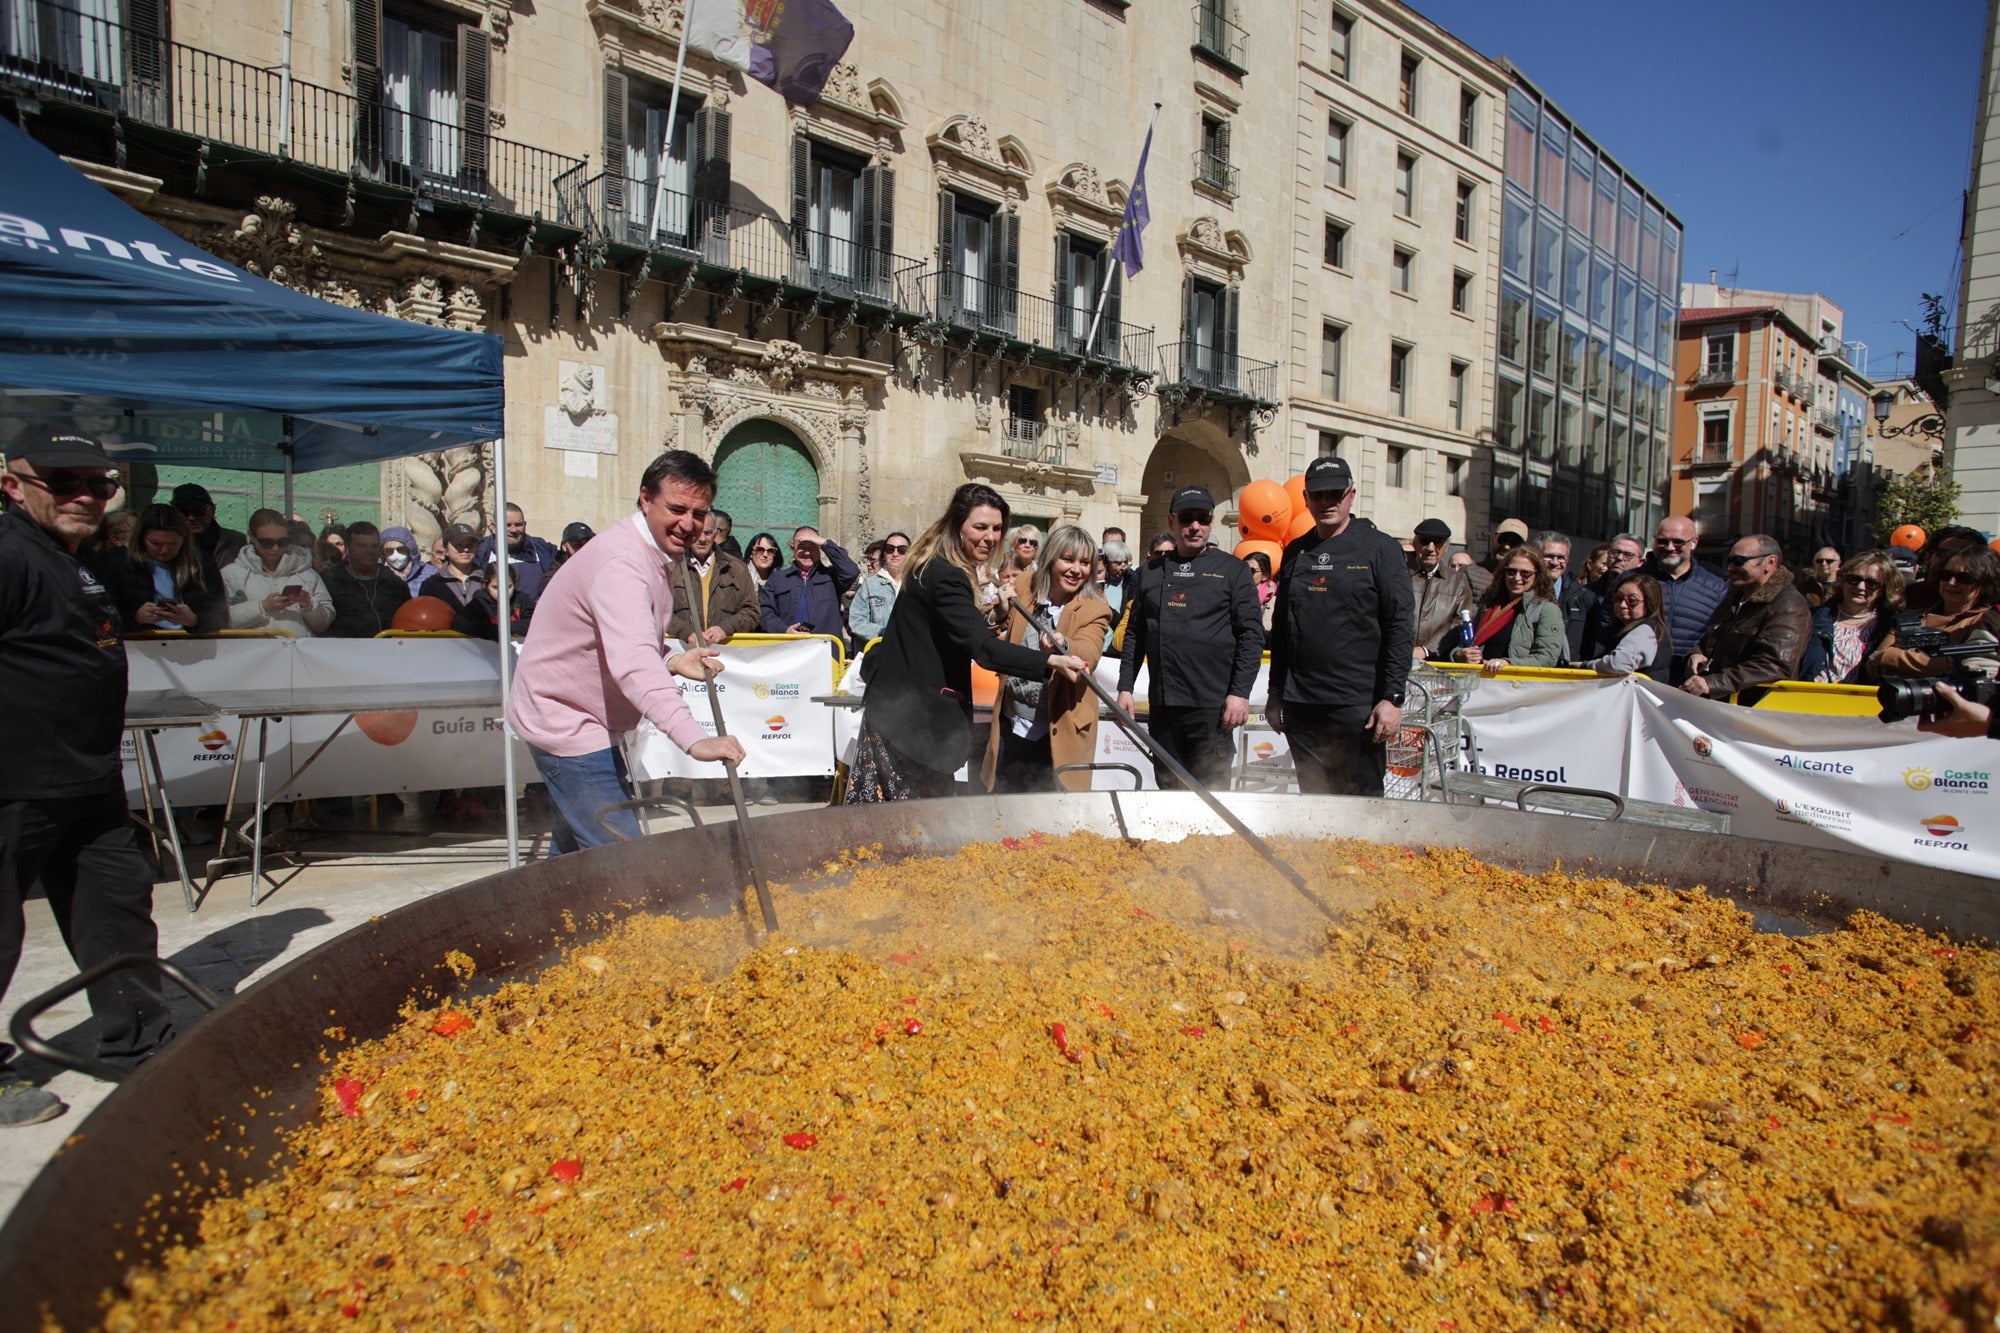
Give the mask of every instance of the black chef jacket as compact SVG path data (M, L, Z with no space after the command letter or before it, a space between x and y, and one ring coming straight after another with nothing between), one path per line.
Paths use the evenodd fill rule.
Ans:
M122 788L121 745L127 684L127 666L117 605L108 590L68 548L14 505L0 512L0 702L0 800L55 799L98 794Z
M1126 642L1119 675L1119 692L1132 691L1142 661L1149 670L1149 704L1153 707L1221 707L1227 696L1249 698L1258 672L1264 637L1254 574L1247 564L1211 545L1188 561L1173 553L1154 558L1134 573Z
M1366 519L1352 519L1340 533L1323 540L1312 531L1288 544L1280 560L1271 636L1270 698L1328 708L1367 707L1384 700L1402 706L1414 643L1414 601L1403 549Z

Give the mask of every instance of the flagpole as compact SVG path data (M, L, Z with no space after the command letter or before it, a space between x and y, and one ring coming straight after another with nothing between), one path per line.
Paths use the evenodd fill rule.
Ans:
M670 94L668 113L659 163L653 208L649 229L649 241L657 240L663 211L667 177L667 166L671 159L671 143L674 131L688 45L688 30L690 26L692 5L683 6L682 25ZM619 164L606 163L606 170L623 169Z
M1089 331L1083 345L1084 356L1091 355L1108 291L1116 271L1117 259L1107 250L1107 257L1110 261L1098 295ZM1148 129L1146 140L1149 144L1163 103L1156 101Z

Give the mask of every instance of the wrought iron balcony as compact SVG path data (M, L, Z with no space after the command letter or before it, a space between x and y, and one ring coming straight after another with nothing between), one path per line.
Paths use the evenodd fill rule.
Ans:
M1212 396L1261 402L1275 402L1277 364L1225 355L1209 345L1187 340L1163 346L1159 352L1160 378L1163 396L1168 385Z
M1152 360L1153 330L1099 317L1094 339L1090 331L1095 303L1060 302L1035 294L1022 292L952 269L930 267L911 280L921 295L923 312L947 340L956 334L999 339L1034 352L1038 350L1058 357L1100 361L1149 374Z
M1836 413L1832 409L1816 405L1812 410L1811 419L1814 428L1828 435L1838 435L1838 425Z
M1052 464L1060 462L1062 449L1059 434L1048 429L1046 423L1040 419L1010 416L1005 420L1003 456L1011 459Z
M1202 149L1193 153L1193 169L1195 182L1222 192L1234 199L1239 193L1240 169L1221 156Z
M393 105L283 76L275 71L148 35L102 17L32 1L12 10L18 21L0 25L0 87L100 112L203 142L224 144L336 177L354 177L404 188L421 198L525 217L553 218L557 210L557 179L580 165L579 160L487 133L481 109L471 125L426 118Z
M1729 444L1711 444L1706 443L1696 445L1690 457L1689 466L1697 468L1726 467L1733 461L1731 455L1732 450Z
M1733 362L1706 365L1696 373L1692 386L1697 389L1730 385L1734 383L1735 373Z
M1198 0L1193 9L1195 32L1193 47L1196 52L1216 60L1238 73L1246 72L1247 32L1230 18L1231 6L1226 0Z

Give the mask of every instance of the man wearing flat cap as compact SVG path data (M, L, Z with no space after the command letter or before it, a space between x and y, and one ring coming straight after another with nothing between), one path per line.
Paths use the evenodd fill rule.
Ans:
M1266 720L1288 740L1302 793L1382 796L1387 742L1398 734L1415 638L1412 590L1401 544L1351 513L1356 496L1349 464L1335 456L1311 462L1305 473L1305 500L1316 527L1286 545L1276 579Z
M1459 611L1473 609L1478 601L1464 570L1451 564L1447 558L1452 529L1438 518L1427 518L1416 526L1408 563L1410 582L1414 602L1415 630L1413 657L1426 658L1429 646L1438 643L1458 618Z
M157 955L158 932L152 917L153 881L128 814L120 753L127 688L127 666L116 603L75 552L103 523L106 505L121 488L112 464L97 439L32 426L11 446L0 481L0 666L0 751L7 759L0 767L0 992L4 992L22 952L27 890L39 880L63 938L80 970L121 954ZM97 1055L115 1063L137 1063L171 1038L174 1032L154 974L130 968L90 987L87 995L98 1026ZM7 1047L0 1046L0 1129L38 1123L63 1113L61 1100L6 1070Z
M1232 731L1245 723L1265 639L1253 571L1246 563L1210 544L1214 499L1205 487L1188 485L1175 492L1170 501L1172 549L1149 559L1134 577L1118 689L1118 706L1130 712L1139 667L1144 662L1149 674L1148 730L1157 744L1207 786L1226 783L1234 754ZM1155 775L1162 788L1172 783L1170 775L1162 771Z

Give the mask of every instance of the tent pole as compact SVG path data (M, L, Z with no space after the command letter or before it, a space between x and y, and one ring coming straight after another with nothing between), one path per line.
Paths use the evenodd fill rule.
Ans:
M504 437L493 442L495 497L495 513L500 523L496 539L495 554L498 580L497 597L500 610L499 657L499 678L502 713L504 797L509 869L517 868L521 865L514 734L504 712L511 690L513 655L511 636L511 590L512 580L505 528L507 501Z
M293 419L288 416L284 418L284 440L282 451L284 464L283 477L283 512L288 523L294 516L294 466Z

